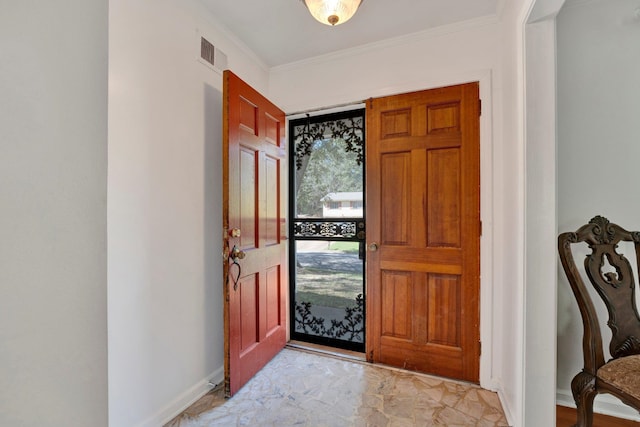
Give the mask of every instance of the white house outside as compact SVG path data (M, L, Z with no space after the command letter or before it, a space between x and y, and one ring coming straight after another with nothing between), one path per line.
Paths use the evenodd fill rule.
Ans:
M329 193L320 200L323 202L323 217L328 218L355 217L363 217L363 192L337 192L335 193Z

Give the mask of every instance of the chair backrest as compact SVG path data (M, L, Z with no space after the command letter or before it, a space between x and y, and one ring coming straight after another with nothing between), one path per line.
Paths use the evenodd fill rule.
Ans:
M604 364L602 338L596 311L578 268L573 258L572 243L586 243L592 251L584 259L584 267L590 282L602 299L607 308L609 316L608 325L612 332L612 339L609 345L610 354L615 358L640 353L640 321L635 300L635 282L630 262L624 255L617 252L618 242L632 242L634 246L636 262L640 267L640 232L629 232L601 216L596 216L591 221L574 232L563 233L558 236L558 250L562 264L580 309L584 326L583 347L585 370L594 375L599 367Z

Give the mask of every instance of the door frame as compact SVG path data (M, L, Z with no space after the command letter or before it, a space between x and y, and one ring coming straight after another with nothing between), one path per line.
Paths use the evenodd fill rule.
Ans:
M295 195L296 173L295 142L290 139L293 131L293 126L291 122L307 118L314 122L332 121L357 116L356 112L361 113L363 122L363 156L366 152L366 104L351 104L340 107L337 111L320 109L312 112L287 116L286 122L288 151L287 155L288 163L288 176L289 180L288 191L288 216L287 220L288 226L289 245L288 252L289 260L288 317L288 339L295 339L300 335L294 331L295 325L295 308L296 262L296 250L295 246L296 240L294 236L296 205ZM364 353L366 346L366 323L367 311L365 302L363 308L363 342L350 344L345 341L340 345L336 344L337 339L319 336L311 337L307 342L311 344L323 345L340 349ZM363 211L362 222L366 225L366 154L362 160L363 176ZM366 249L363 257L362 289L363 301L366 301ZM349 239L344 241L357 241L365 246L367 238L354 240ZM338 218L327 218L332 221ZM318 120L321 116L325 120ZM344 218L348 220L356 218Z
M480 385L484 388L502 393L503 388L502 379L495 376L501 372L496 366L500 361L494 359L493 347L507 345L500 335L493 333L500 326L495 324L503 316L494 314L494 306L497 310L502 306L504 299L502 288L497 288L495 293L493 283L494 259L498 258L494 244L495 222L509 220L505 218L494 218L494 182L499 182L502 178L502 171L494 171L494 146L496 152L502 152L506 143L499 133L494 141L493 128L502 129L502 122L494 124L493 109L499 112L502 107L500 100L496 100L494 106L492 70L479 68L474 70L465 70L447 69L430 71L427 75L372 90L366 87L345 87L337 100L334 94L324 94L311 101L285 106L286 110L303 112L287 115L288 120L303 117L306 112L331 113L357 108L364 105L364 100L373 97L379 97L460 84L477 80L480 85L480 98L482 102L482 113L480 117L480 217L483 227L480 243L480 338L482 342L482 351L480 357ZM500 235L496 239L508 238ZM326 105L331 106L323 108L319 106ZM335 106L337 101L342 106ZM496 164L501 159L497 157Z

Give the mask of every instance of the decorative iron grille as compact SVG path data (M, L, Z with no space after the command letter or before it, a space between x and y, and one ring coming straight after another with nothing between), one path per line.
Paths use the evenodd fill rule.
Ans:
M304 124L293 127L293 142L292 146L295 147L295 156L296 168L299 169L303 166L303 158L310 155L315 141L331 138L344 141L346 151L355 153L357 165L361 165L364 161L364 112L361 115L313 123L309 120Z
M324 218L322 219L296 219L293 223L293 227L294 237L299 240L312 240L316 239L327 240L328 238L334 240L345 240L354 241L359 240L357 235L359 231L364 231L364 224L361 220L328 219Z
M341 339L353 342L364 343L364 299L362 294L358 294L355 299L355 304L348 306L344 308L344 316L341 320L335 319L327 319L312 314L312 302L295 302L295 330L299 332L330 338Z

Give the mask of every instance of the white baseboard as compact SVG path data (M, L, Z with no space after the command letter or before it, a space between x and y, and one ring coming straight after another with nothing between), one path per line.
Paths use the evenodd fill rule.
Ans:
M494 378L489 386L491 391L496 392L500 401L506 419L509 426L514 426L515 424L513 415L511 409L507 403L507 400L504 394L502 383L498 380Z
M162 426L170 421L199 399L211 389L210 383L217 384L221 383L224 379L224 367L220 367L214 371L204 379L200 381L185 391L180 395L170 402L162 409L152 416L136 427L155 427Z
M611 395L605 394L598 394L595 400L594 407L594 412L597 413L636 421L640 421L640 416L636 410L626 405L616 398ZM558 389L556 396L557 405L576 408L571 391L568 390Z
M505 415L505 417L509 426L513 426L515 425L514 418L511 411L509 407L506 403L506 400L503 392L501 389L497 391L497 393L500 401Z

